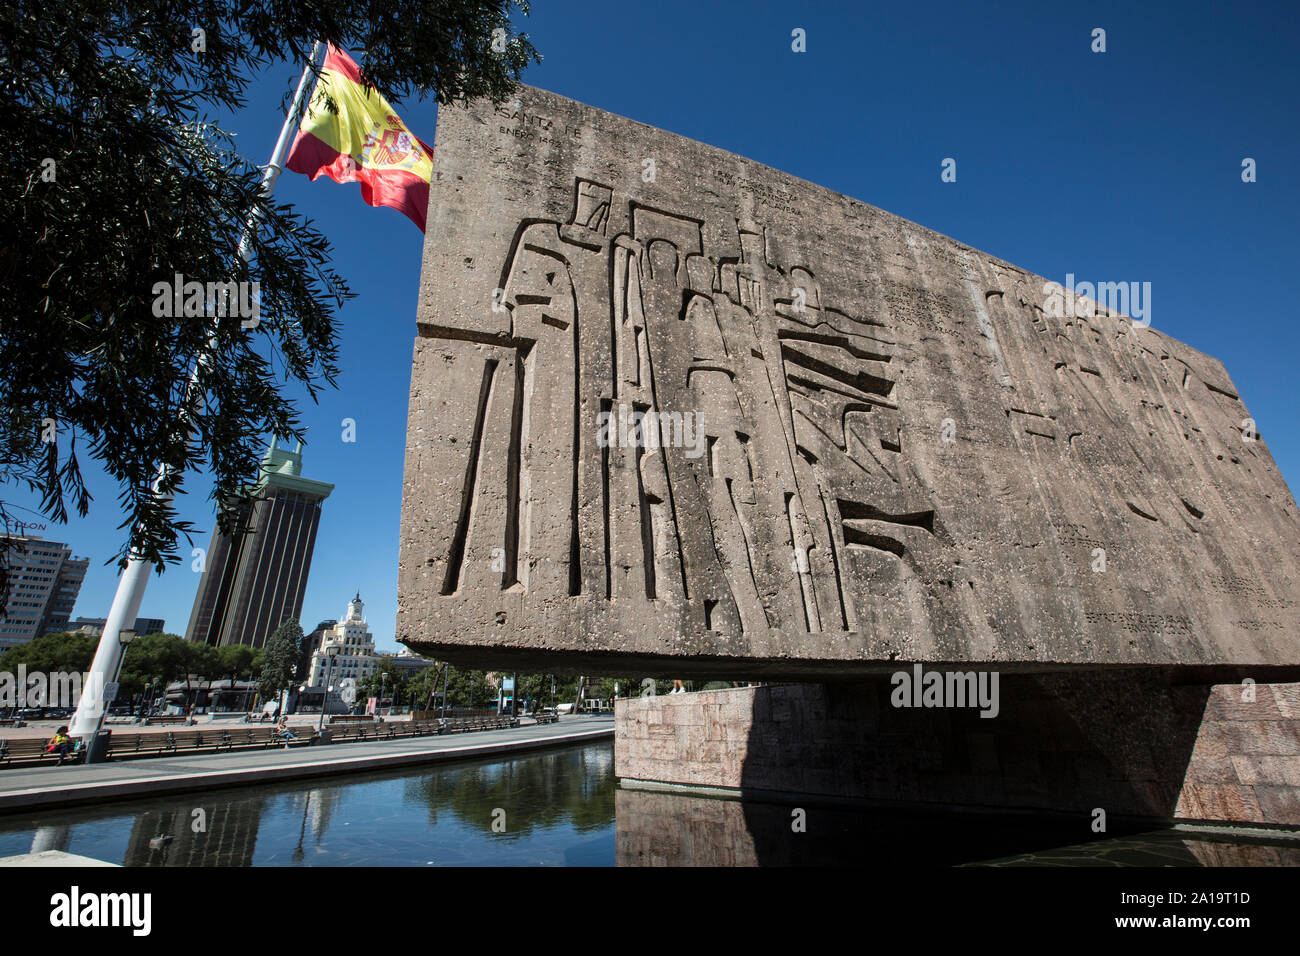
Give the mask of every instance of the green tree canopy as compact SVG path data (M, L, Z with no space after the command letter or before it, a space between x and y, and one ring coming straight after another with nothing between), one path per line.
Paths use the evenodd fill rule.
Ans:
M357 701L363 708L366 698L371 697L381 699L398 695L409 698L408 689L409 680L407 672L395 664L391 658L385 657L371 673L357 682Z
M11 0L0 7L0 126L7 152L0 170L0 299L0 485L15 484L41 496L43 513L58 523L91 507L80 469L87 453L117 482L125 512L119 562L132 552L160 566L179 560L178 538L193 531L166 497L150 492L159 464L171 469L160 491L179 493L189 472L208 466L223 530L231 530L234 511L224 506L249 495L245 485L257 472L266 432L287 440L304 437L293 392L302 387L313 399L337 374L336 310L351 293L330 264L330 244L310 221L260 193L260 172L213 119L244 107L247 86L262 69L279 62L305 63L315 39L355 52L366 80L395 104L411 93L432 94L440 102L485 95L500 103L536 53L525 35L510 32L511 0L341 0L264 4L217 0L181 4L141 0ZM190 281L260 283L260 323L245 329L239 315L216 318L154 315L155 284L172 282L177 272ZM189 369L206 349L212 357L198 371L199 398L186 399ZM237 250L248 215L257 217L246 262ZM12 546L9 518L0 502L0 555ZM0 605L7 592L7 565L0 560Z
M184 640L180 635L156 634L137 638L131 642L123 657L119 694L133 696L143 692L151 682L162 686L175 681L189 682L190 677L213 679L225 676L220 670L218 649Z
M301 627L296 621L286 620L276 629L266 641L260 674L259 691L265 699L274 699L293 683L303 654L305 637Z
M216 672L212 676L219 676L225 679L237 680L249 674L255 675L260 672L265 653L263 649L241 644L232 644L216 648Z
M449 707L467 707L482 708L495 707L497 702L497 691L487 679L483 671L452 667L446 681L447 703ZM412 708L418 710L424 708L429 701L432 693L438 695L434 700L435 706L439 706L444 689L444 665L440 663L433 667L426 668L410 680L407 691Z
M89 670L99 641L97 637L80 633L55 633L36 638L29 642L10 648L0 655L0 671L16 673L19 665L25 665L28 672L40 671L45 672L83 673Z

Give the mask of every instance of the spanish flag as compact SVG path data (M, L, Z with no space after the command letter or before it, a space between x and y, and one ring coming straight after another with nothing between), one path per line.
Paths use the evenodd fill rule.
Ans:
M331 46L286 162L286 168L316 179L323 174L340 183L359 181L363 199L372 206L388 206L401 211L421 229L425 230L433 150L413 134L377 91L364 89L357 64L344 52ZM331 113L326 107L326 96L334 99L339 112Z

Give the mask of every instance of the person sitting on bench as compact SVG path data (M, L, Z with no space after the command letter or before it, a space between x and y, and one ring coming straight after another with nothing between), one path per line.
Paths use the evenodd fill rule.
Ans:
M287 716L281 716L276 726L275 734L285 741L294 740L298 739L294 733L288 729L288 725Z
M46 753L59 753L58 765L62 765L70 754L72 750L72 742L68 734L69 727L64 725L57 728L56 732L47 745Z

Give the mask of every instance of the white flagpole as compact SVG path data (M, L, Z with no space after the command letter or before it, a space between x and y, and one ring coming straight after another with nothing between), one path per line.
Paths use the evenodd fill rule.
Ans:
M84 738L83 745L87 748L102 725L107 703L103 698L105 684L117 674L125 648L119 640L120 633L132 626L138 614L149 578L154 569L153 563L132 555L120 578L114 599L70 729L71 736ZM269 197L282 170L284 160L297 128L320 47L319 40L313 46L309 60L301 76L290 111L281 130L270 161L265 168L261 185L262 194ZM209 357L205 354L196 361L186 388L184 407L197 397L199 374ZM251 238L256 227L256 216L251 213L245 224L238 249L239 256L246 262L250 253ZM152 492L166 502L172 496L159 492L159 486L171 471L166 464L160 466ZM87 749L87 762L91 762L91 751Z

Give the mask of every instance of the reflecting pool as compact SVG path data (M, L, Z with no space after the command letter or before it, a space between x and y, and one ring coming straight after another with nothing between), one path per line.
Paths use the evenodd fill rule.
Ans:
M0 816L0 856L53 849L130 866L610 866L614 861L614 802L613 745L607 742L416 770L336 776L93 807Z
M1300 865L1300 839L1148 829L1092 834L1086 820L1044 821L969 814L946 815L802 807L620 788L614 776L613 745L607 741L524 754L408 769L221 790L126 803L0 816L0 857L53 849L129 866L717 866L877 865L882 859L913 866L1183 866Z

